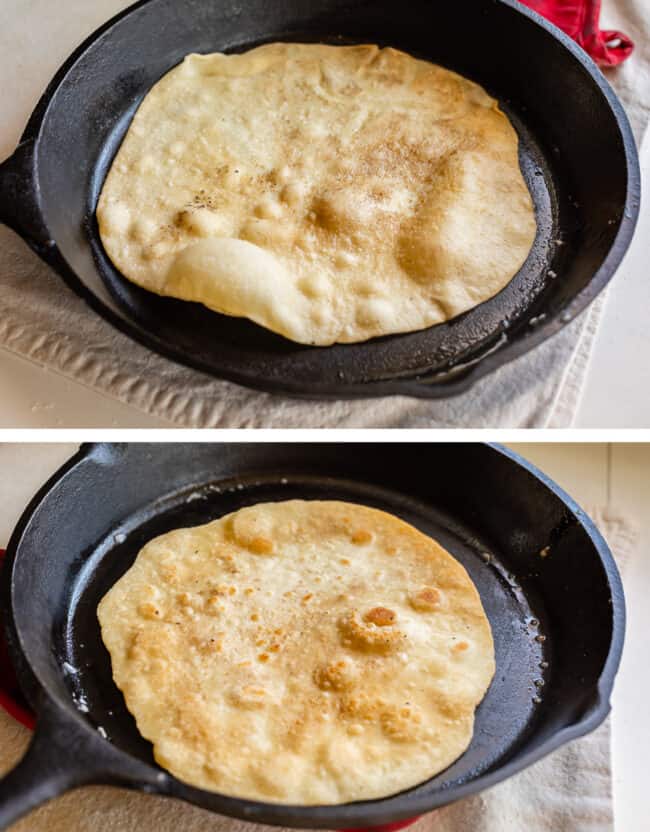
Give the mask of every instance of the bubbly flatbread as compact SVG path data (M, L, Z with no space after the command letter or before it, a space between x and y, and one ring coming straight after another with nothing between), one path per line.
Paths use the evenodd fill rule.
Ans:
M97 208L100 237L111 260L126 278L153 292L199 303L219 312L247 318L294 341L314 345L362 341L375 336L418 330L450 319L489 299L505 287L526 260L536 233L535 211L519 167L517 134L494 100L478 85L450 71L389 47L274 43L240 54L189 55L154 86L138 109L106 179Z
M495 667L491 630L475 588L464 568L433 540L392 515L360 505L330 501L289 501L250 506L203 526L172 531L147 543L128 572L111 589L98 606L102 637L111 657L114 678L143 736L153 743L156 760L180 779L198 787L238 797L295 804L332 804L386 796L420 783L446 768L465 751L472 737L475 709L488 689Z

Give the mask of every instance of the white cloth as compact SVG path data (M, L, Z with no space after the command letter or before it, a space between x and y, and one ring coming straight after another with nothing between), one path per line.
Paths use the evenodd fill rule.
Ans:
M552 339L476 384L467 394L445 401L426 401L397 397L376 400L316 402L258 393L184 368L152 353L112 328L92 311L7 228L0 228L0 346L181 427L518 427L571 426L602 307L602 296L577 320ZM3 124L0 128L0 154L10 154L40 91L63 58L83 37L112 14L129 4L123 0L66 0L64 10L46 0L3 0L0 16L0 77L14 95L3 98ZM625 65L607 74L625 103L638 141L650 116L650 15L643 16L648 0L610 0L605 6L606 22L627 32L636 42L636 52Z
M613 820L609 721L591 734L565 746L519 774L483 793L443 808L423 817L412 828L414 832L562 832L613 832ZM138 832L145 829L160 832L261 832L262 827L225 818L177 801L103 787L87 787L64 795L29 815L15 826L15 832ZM622 570L634 550L639 532L628 519L602 508L595 508L590 514L609 543ZM16 764L22 755L29 739L29 732L0 709L0 773Z

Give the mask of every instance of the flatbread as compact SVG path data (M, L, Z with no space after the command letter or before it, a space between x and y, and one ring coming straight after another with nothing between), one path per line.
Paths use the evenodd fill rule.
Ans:
M472 736L475 709L489 685L495 668L491 631L477 592L463 567L433 540L392 515L367 507L341 502L295 501L253 505L203 526L172 531L147 543L131 568L104 597L98 608L102 637L111 656L113 675L143 736L153 743L156 760L180 779L195 786L237 797L303 805L331 804L390 795L428 779L451 764L467 748Z
M363 341L374 336L417 330L450 319L492 297L508 283L524 263L537 233L533 206L519 167L517 134L496 103L481 87L454 73L389 47L272 43L241 54L190 55L153 87L139 108L106 179L97 208L100 237L111 260L126 278L153 292L200 303L224 314L246 317L294 341L314 345Z

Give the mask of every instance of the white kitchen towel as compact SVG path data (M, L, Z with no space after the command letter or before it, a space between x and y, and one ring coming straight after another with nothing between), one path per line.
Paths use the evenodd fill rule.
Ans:
M578 319L550 341L477 383L468 393L447 401L424 401L398 397L367 401L303 401L251 391L185 368L156 355L127 338L97 316L9 230L0 227L0 345L39 364L181 427L518 427L571 426L602 307L602 296ZM0 155L10 154L32 107L56 66L84 35L127 4L124 0L99 0L91 5L82 0L71 0L56 8L47 0L3 0L0 16L0 79L15 94L3 100L3 124L0 128ZM636 43L636 51L627 63L606 73L627 107L638 142L650 116L650 21L646 0L610 0L604 4L604 23L623 29Z
M593 733L563 747L521 773L483 793L443 808L420 819L412 828L414 832L563 832L613 832L610 726L608 721ZM140 832L147 830L163 832L262 832L263 827L222 817L174 800L104 787L86 787L67 794L34 812L14 826L15 832ZM609 509L596 508L589 512L608 542L622 571L634 551L639 532L631 520ZM29 741L29 732L0 709L0 772L6 771L20 759Z

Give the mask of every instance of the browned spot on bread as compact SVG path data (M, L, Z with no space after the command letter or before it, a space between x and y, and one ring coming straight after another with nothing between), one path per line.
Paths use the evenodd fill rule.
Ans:
M427 612L436 610L440 607L442 600L442 593L436 588L428 586L420 589L409 594L409 602L414 609L421 612Z
M230 588L227 584L219 583L213 590L213 594L216 596L223 596L229 593Z
M206 600L205 605L205 609L206 613L210 615L217 616L223 611L223 607L222 607L220 602L218 596L212 596Z
M390 626L396 621L396 612L385 607L375 607L364 614L363 619L366 623L370 623L380 627Z
M254 554L269 556L275 552L275 544L273 540L273 525L268 516L260 516L252 509L243 509L234 516L230 524L229 536L239 546Z
M272 554L274 550L274 546L273 541L265 537L256 537L251 540L248 546L249 550L256 554L261 554L265 555Z
M372 623L362 620L357 611L352 611L340 617L338 625L344 646L350 646L361 651L387 654L397 649L400 643L406 638L405 634L391 624L387 624L379 627Z
M362 690L355 689L354 692L343 693L340 702L340 712L342 716L358 721L369 722L373 723L381 719L382 715L390 705L381 697L366 693Z
M146 631L142 630L136 631L131 641L128 651L129 657L140 661L147 661L152 658L159 659L166 659L169 645L169 640L157 627L154 631L150 629Z
M163 564L160 568L160 572L163 582L169 584L173 585L178 583L179 575L178 569L175 565L171 564Z
M334 690L338 691L347 690L353 687L358 677L358 668L349 660L345 658L333 661L316 669L314 673L314 680L317 686L324 690Z
M368 543L372 540L372 533L367 530L361 529L352 533L351 537L351 541L355 544L360 545Z
M436 700L436 705L442 716L449 720L455 720L460 718L467 714L469 710L469 699L467 696L457 695L454 697L447 695L442 695Z
M213 637L205 639L192 639L192 645L201 653L207 655L220 653L223 645L221 641Z
M410 707L389 707L383 711L380 717L380 722L383 732L393 740L397 742L414 742L419 738L422 719L420 714Z
M230 692L229 697L234 704L247 710L251 710L263 708L266 704L268 700L268 695L266 689L261 686L253 684L249 684Z
M144 618L152 620L160 616L161 614L160 610L153 604L149 602L145 602L139 605L138 610L139 614Z

